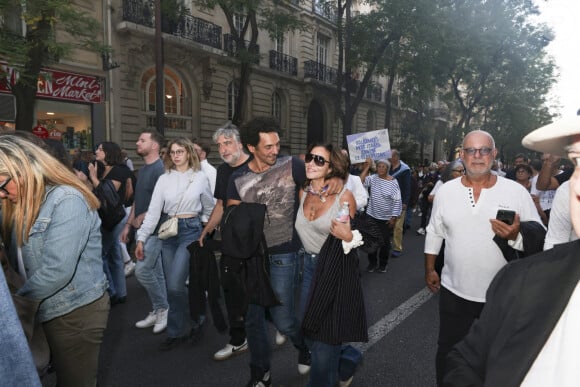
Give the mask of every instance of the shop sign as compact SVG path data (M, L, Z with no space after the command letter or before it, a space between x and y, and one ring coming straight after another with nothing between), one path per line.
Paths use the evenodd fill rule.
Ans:
M47 129L39 124L32 129L32 133L38 137L41 138L47 138L49 137L49 133Z
M103 89L104 91L103 79L98 77L60 71L46 69L42 69L37 82L37 97L41 97L87 103L100 103L104 102ZM5 93L11 93L10 86L15 84L19 77L19 74L17 70L3 63L0 63L0 73L6 79L0 82L0 92Z

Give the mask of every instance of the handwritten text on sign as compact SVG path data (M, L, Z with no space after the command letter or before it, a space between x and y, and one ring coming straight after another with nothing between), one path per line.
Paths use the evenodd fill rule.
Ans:
M390 140L389 142L388 128L380 130L353 134L347 136L347 141L351 162L352 164L363 162L368 158L375 160L383 159L387 159L391 157Z

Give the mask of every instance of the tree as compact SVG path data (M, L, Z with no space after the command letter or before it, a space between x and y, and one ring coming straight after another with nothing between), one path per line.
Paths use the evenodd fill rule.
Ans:
M77 48L104 53L108 51L107 47L96 39L100 30L99 22L73 4L72 0L0 0L0 57L11 67L18 71L19 76L15 84L10 86L15 97L17 110L16 121L16 129L29 131L34 125L34 107L39 76L42 68L59 62L61 58L69 57ZM0 78L6 79L7 74L0 71ZM22 34L20 21L24 22L25 30Z
M230 30L231 42L231 49L238 60L239 75L237 81L237 85L239 92L236 98L232 122L238 126L245 119L243 115L246 102L246 95L245 91L248 87L252 69L252 65L258 61L259 57L257 41L261 31L267 33L272 40L282 38L286 32L305 28L305 24L291 12L291 5L297 2L286 0L280 0L271 2L262 0L196 0L196 4L203 9L221 9L225 16ZM236 17L241 22L241 26L235 22ZM249 41L244 40L249 34Z
M532 2L525 0L490 1L476 0L468 2L453 2L441 6L441 28L438 38L447 43L441 47L438 58L441 68L445 68L449 83L446 99L453 116L457 117L449 134L450 152L454 151L465 133L473 128L486 128L502 141L519 142L524 132L530 130L549 117L548 109L545 105L547 95L554 81L554 65L544 49L552 38L545 26L533 24L530 18L538 12Z

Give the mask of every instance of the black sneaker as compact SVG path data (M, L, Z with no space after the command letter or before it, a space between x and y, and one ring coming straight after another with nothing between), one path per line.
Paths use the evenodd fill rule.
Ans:
M251 369L252 377L250 381L246 385L246 387L267 387L271 386L270 371L263 371L253 367Z
M187 334L186 336L171 338L166 338L160 345L158 350L165 351L171 350L177 347L186 341L187 341L188 337Z
M305 375L306 374L310 371L311 365L311 354L307 347L299 350L298 363L298 371L301 375Z
M380 266L377 271L377 272L384 273L388 270L387 269L386 265L384 266Z
M370 264L368 265L366 270L371 273L375 271L376 269L376 265L372 264Z

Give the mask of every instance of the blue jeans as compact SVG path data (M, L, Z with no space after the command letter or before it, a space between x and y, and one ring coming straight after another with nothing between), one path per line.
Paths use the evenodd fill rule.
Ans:
M318 341L308 340L307 338L307 343L311 352L311 368L307 387L333 387L337 384L339 373L339 366L341 355L341 351L342 345L331 345Z
M162 241L162 255L163 267L167 288L167 297L169 305L169 309L167 327L167 334L169 338L181 337L187 335L191 329L191 325L188 300L188 291L185 283L189 273L190 254L186 247L198 239L202 230L201 220L197 217L195 218L178 219L178 234L175 236Z
M289 338L297 348L304 348L304 343L300 331L300 326L296 315L294 297L297 288L299 275L299 262L297 253L286 253L270 255L270 270L271 284L275 293L282 305L268 308L272 321L278 331ZM266 307L254 304L249 304L246 318L246 333L251 355L251 366L266 371L270 369L271 347L267 333L266 318Z
M304 317L309 299L310 287L315 274L319 256L316 254L309 254L302 250L301 249L300 253L302 260L302 279L300 295L299 314L299 318L301 322Z
M151 235L145 243L143 248L144 252L144 260L136 260L135 275L139 282L145 289L152 303L152 310L155 311L168 308L167 291L161 255L162 245L162 241L155 235Z
M109 294L111 298L118 298L127 296L126 282L124 270L124 261L122 256L120 242L119 238L128 217L127 213L125 218L120 222L110 231L106 230L101 226L102 240L103 267L109 284Z

